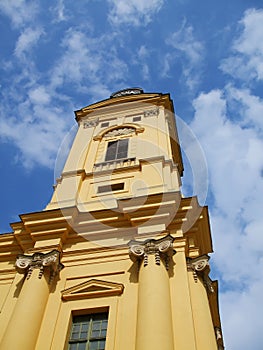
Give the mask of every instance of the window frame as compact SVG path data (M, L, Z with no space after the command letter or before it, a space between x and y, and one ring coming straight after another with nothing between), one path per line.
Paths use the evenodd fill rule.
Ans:
M107 143L107 144L105 156L105 162L118 161L116 160L126 159L128 158L129 146L129 138L118 138L120 139L110 140Z
M125 182L120 182L122 183L117 183L106 185L98 186L97 191L98 194L102 194L111 192L122 191L125 189Z
M110 123L111 122L107 121L105 122L101 122L100 128L101 126L101 128L105 128L109 127Z
M106 350L106 343L108 327L109 317L109 311L102 311L104 312L99 312L83 314L72 315L72 320L69 335L68 343L67 348L68 350L79 349L84 349L80 344L84 344L86 350L89 350L91 344L95 344L98 342L103 342L105 347L101 348L100 346L99 350ZM98 324L99 320L99 329L93 329L94 325ZM95 336L93 332L98 332L101 334ZM88 324L87 327L84 328L84 324ZM104 327L106 322L106 328ZM75 334L75 337L72 336ZM74 348L74 344L76 345Z

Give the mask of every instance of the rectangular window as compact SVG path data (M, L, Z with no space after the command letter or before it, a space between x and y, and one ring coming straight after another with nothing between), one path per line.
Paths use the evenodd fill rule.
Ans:
M68 350L104 350L105 348L107 328L108 318L108 312L103 313L89 314L87 315L73 316L73 320L69 342Z
M109 122L103 122L102 124L101 122L101 127L108 127L109 126Z
M114 141L110 141L108 144L105 160L105 161L109 161L118 159L122 159L127 158L128 152L128 139L126 138L127 139L122 139Z
M133 122L136 122L141 121L141 116L135 116L137 117L133 117Z
M114 191L123 190L124 188L124 183L118 183L116 184L100 186L98 188L98 193L102 193Z

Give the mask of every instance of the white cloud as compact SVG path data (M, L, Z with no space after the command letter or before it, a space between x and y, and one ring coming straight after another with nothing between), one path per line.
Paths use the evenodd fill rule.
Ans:
M261 313L262 293L262 281L263 277L262 272L263 271L262 260L257 266L258 280L249 286L248 290L244 291L240 290L224 293L221 296L222 305L221 308L221 313L222 323L224 327L224 335L226 347L227 349L227 344L231 344L231 350L238 350L247 348L255 350L261 350L263 341L262 332L262 327L263 325ZM240 257L240 269L244 266L244 262L242 261L242 257Z
M32 50L32 49L38 42L40 38L44 33L43 29L41 28L36 28L34 29L30 28L26 28L20 35L17 41L15 49L15 55L19 58L25 57L24 54Z
M221 69L234 77L242 79L247 81L252 79L261 80L263 79L263 33L262 29L263 15L263 9L250 9L245 12L244 16L240 22L243 30L239 36L234 42L232 48L233 55L225 59L221 64Z
M11 19L12 24L16 27L20 27L32 21L34 18L38 10L38 1L34 0L30 1L24 0L1 0L0 3L0 11L1 11Z
M96 100L110 96L111 91L108 86L113 87L122 81L126 75L127 69L126 63L119 59L113 43L114 37L105 35L101 37L91 37L84 30L70 29L66 32L61 44L62 52L61 56L57 58L54 65L43 76L39 72L33 59L29 59L43 33L42 29L34 29L28 28L23 31L18 40L15 53L19 59L9 69L19 69L20 71L5 89L0 112L0 139L13 143L19 150L19 162L29 169L37 164L53 168L56 154L63 136L73 123L72 113L74 109L69 96L58 91L66 86L86 94L89 102L92 96ZM10 118L5 117L7 113L13 116Z
M206 154L209 171L210 185L214 198L214 205L210 207L213 239L216 249L212 259L220 272L222 281L221 287L222 321L224 328L225 343L230 342L233 350L238 350L247 344L254 349L260 349L254 344L262 344L263 339L261 330L263 325L262 319L257 316L257 306L261 299L259 291L263 288L262 272L263 262L262 207L263 179L262 175L263 163L263 142L260 131L262 123L259 119L263 105L263 101L248 90L234 88L228 85L224 90L213 90L207 93L202 93L194 100L195 116L191 126ZM232 109L233 100L239 119L230 119L229 105ZM248 333L244 332L240 333L240 329L246 329L246 322L253 324Z
M14 105L13 113L11 118L5 118L6 109L2 109L0 116L0 138L5 141L9 141L16 145L19 150L19 161L25 168L29 169L37 164L52 168L54 164L55 157L61 141L70 124L69 119L70 116L65 105L64 109L58 105L58 96L53 96L53 101L47 92L47 88L43 86L36 86L28 91L28 96L24 100Z
M241 104L242 108L240 108L238 112L242 115L243 119L242 120L242 126L247 127L253 127L258 130L259 134L263 132L263 100L258 96L252 95L250 90L246 88L238 89L230 85L226 87L230 100L234 100Z
M128 1L124 0L108 0L110 7L110 11L108 17L110 22L115 25L127 24L135 26L144 26L151 22L152 18L161 8L163 6L164 0L132 0Z
M170 44L171 46L179 51L183 52L189 61L190 63L194 64L200 62L202 55L203 50L203 46L201 42L197 41L194 37L193 32L193 27L191 26L185 27L185 23L180 30L176 32L173 33L167 40L167 44Z
M54 17L54 21L55 23L65 21L69 18L67 14L66 15L66 10L64 0L57 0L54 6L51 7L51 12L52 12Z
M128 69L126 63L118 57L114 44L114 37L105 35L100 37L91 37L83 31L71 28L69 29L64 38L62 44L64 50L63 54L57 61L51 72L51 84L54 89L66 83L73 83L82 91L92 92L93 97L98 99L105 96L105 92L110 95L109 85L113 86L123 80L127 74ZM96 85L97 87L95 92Z
M176 56L170 52L163 54L161 58L162 63L161 70L161 77L165 78L169 76L171 69L171 68L174 63L176 59Z
M169 53L165 55L165 66L164 75L168 75L171 66L173 62L181 63L183 72L184 79L186 79L186 83L189 89L193 89L198 83L200 74L201 66L202 61L204 56L204 48L203 44L194 37L193 30L193 26L186 26L186 22L184 21L181 28L176 32L172 33L166 40L166 44L170 46L174 49L174 53L169 52Z
M133 66L134 65L140 67L141 73L142 78L145 80L149 80L150 76L150 70L149 65L151 54L150 50L144 45L141 45L133 56L132 59Z
M47 90L47 87L43 86L39 86L32 88L29 92L29 97L32 103L37 104L43 105L45 104L49 104L51 100L51 97Z
M233 98L225 90L225 98L222 91L215 90L205 94L200 94L193 104L196 111L195 118L191 124L191 126L196 134L205 150L210 170L211 184L215 198L215 204L224 214L231 215L233 218L239 216L242 210L247 210L247 202L253 203L250 198L257 194L254 193L256 185L260 189L263 184L261 174L263 167L263 142L258 133L258 128L254 125L247 125L244 129L243 125L246 118L246 113L240 121L233 121L228 118L227 102ZM239 104L235 107L243 110L243 105ZM228 196L232 192L234 196ZM252 103L249 107L252 108Z
M236 41L234 47L240 52L246 53L251 55L256 51L262 52L262 48L261 44L263 40L263 34L261 30L263 11L262 9L257 10L255 9L251 9L246 11L243 18L241 22L244 27L244 30L240 37Z

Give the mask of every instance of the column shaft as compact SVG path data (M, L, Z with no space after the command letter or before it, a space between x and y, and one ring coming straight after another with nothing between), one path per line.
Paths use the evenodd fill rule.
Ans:
M201 280L194 281L193 275L189 271L189 283L193 314L196 342L196 350L218 350L211 314L207 294L206 290Z
M170 297L169 278L168 274L163 263L161 261L160 265L156 265L154 255L149 255L148 260L148 265L140 267L139 275L138 308L137 325L136 346L136 350L144 350L148 349L155 350L174 350L173 341L171 305Z
M30 278L25 280L17 301L14 311L9 322L0 346L0 350L12 350L17 349L30 350L34 350L42 320L49 292L49 288L45 273L40 280L38 277L39 273L39 269L34 269Z

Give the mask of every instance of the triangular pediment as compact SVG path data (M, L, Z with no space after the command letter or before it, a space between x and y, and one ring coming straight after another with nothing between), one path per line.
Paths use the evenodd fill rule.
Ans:
M118 295L122 294L124 288L123 284L105 281L92 279L85 282L66 289L62 293L62 300L74 300L86 298L93 298L105 296Z

